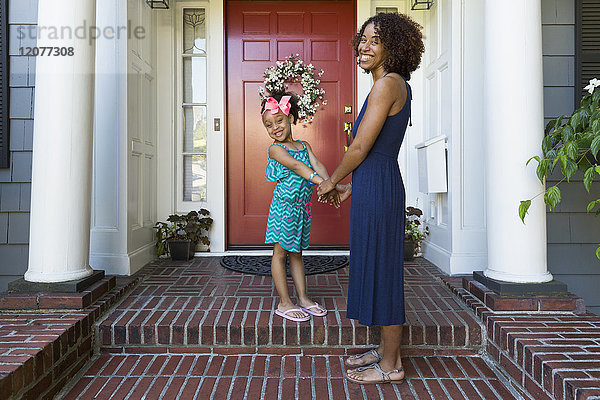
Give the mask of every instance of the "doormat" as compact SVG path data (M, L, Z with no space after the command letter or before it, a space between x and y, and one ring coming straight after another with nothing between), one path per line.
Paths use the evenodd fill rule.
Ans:
M226 268L238 272L249 274L267 276L271 276L271 256L226 256L221 259L220 264ZM334 271L348 265L349 261L349 256L303 256L306 275L319 274ZM286 263L287 276L290 276L289 267L289 258Z

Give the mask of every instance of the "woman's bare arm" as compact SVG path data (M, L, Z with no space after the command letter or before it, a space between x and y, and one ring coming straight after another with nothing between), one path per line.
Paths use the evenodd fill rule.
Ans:
M378 80L374 85L369 95L368 103L357 133L352 143L348 149L339 165L330 178L330 182L327 186L319 187L319 194L326 193L326 189L332 190L335 185L343 179L361 164L367 156L373 146L392 107L401 95L401 89L396 78L389 77L385 77Z

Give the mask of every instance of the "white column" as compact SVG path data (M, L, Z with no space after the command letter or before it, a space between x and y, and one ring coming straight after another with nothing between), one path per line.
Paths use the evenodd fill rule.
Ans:
M90 215L91 189L95 40L90 36L90 27L95 26L95 0L39 0L38 11L38 47L73 48L73 55L37 56L35 99L31 211L29 257L29 266L24 279L35 282L59 282L84 278L93 272L89 265Z
M542 196L538 196L532 203L524 225L519 218L517 210L521 200L529 199L545 190L535 175L535 161L525 166L526 161L532 156L541 153L541 141L543 137L543 81L541 15L541 0L485 0L484 22L485 29L484 94L484 120L486 140L486 210L488 257L488 268L483 272L487 277L503 281L522 283L540 283L552 280L552 276L547 270L546 218Z

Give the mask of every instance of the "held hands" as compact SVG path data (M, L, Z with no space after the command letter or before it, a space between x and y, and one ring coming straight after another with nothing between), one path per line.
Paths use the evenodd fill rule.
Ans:
M351 184L342 185L340 184L334 185L329 179L320 183L317 192L319 196L319 202L326 202L335 207L339 208L340 204L351 196L352 188Z
M325 194L319 196L319 202L322 202L327 203L335 207L335 208L339 208L341 202L340 199L340 195L337 190L333 190Z
M319 196L319 202L325 202L337 208L338 208L340 204L339 195L335 189L335 185L328 179L321 182L320 183L317 189L317 193Z
M338 192L340 196L340 202L342 202L346 200L351 197L352 191L352 185L353 184L349 183L344 185L338 184L336 185L336 189Z
M330 179L329 179L322 181L319 185L317 189L317 193L320 197L326 194L335 189L335 185L332 183Z

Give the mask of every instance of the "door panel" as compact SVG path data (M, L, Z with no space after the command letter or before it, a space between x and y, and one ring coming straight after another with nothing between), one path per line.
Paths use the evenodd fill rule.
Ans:
M269 207L275 184L264 179L268 146L272 142L262 125L258 89L262 84L264 69L292 54L298 54L299 58L325 71L320 83L326 92L327 105L318 111L311 125L293 125L293 138L308 141L330 174L341 160L346 139L343 129L344 122L352 122L355 118L353 53L349 44L354 33L354 4L353 0L333 1L227 1L227 139L228 247L244 245L263 245ZM311 245L347 246L349 242L349 200L339 210L319 202L313 194ZM300 84L289 84L289 90L301 92ZM352 113L344 114L344 106L352 106Z

